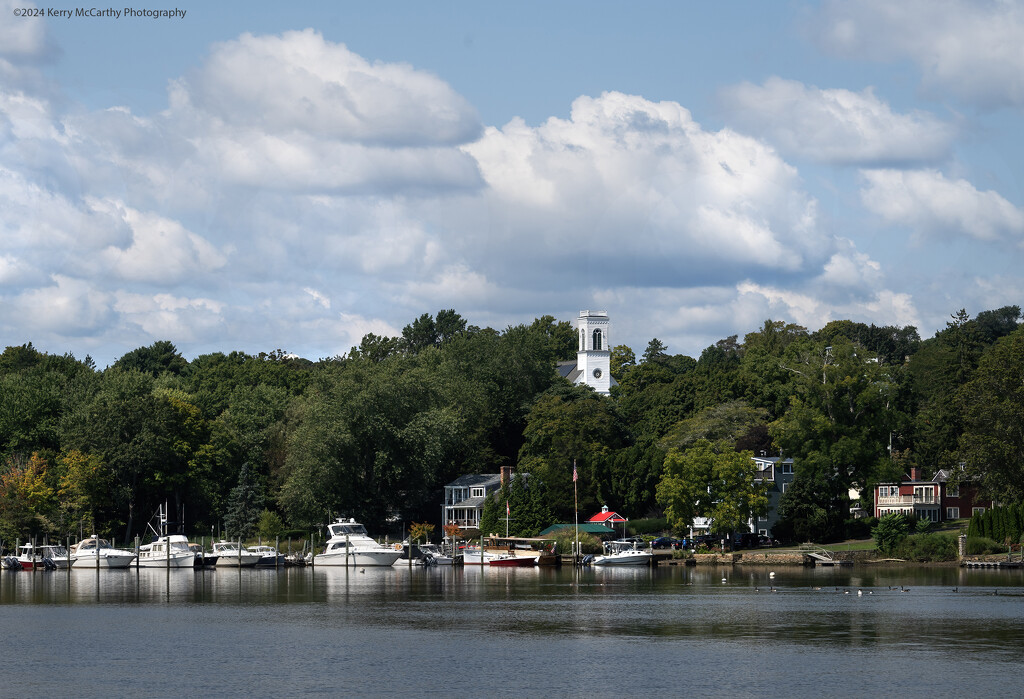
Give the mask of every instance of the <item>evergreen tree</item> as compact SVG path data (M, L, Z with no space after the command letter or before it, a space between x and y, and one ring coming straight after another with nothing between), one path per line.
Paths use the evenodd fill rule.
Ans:
M227 510L224 519L226 534L232 539L246 539L257 529L263 509L264 501L263 491L256 476L250 472L249 463L244 463L240 470L238 483L232 490L228 499Z

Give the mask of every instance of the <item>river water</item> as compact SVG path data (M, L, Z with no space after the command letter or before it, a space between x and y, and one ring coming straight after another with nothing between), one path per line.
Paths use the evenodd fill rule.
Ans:
M5 669L0 695L111 696L211 695L506 696L714 696L733 697L904 696L1021 696L1020 664L1024 657L1024 575L1021 571L855 567L828 569L784 568L770 578L768 568L659 567L654 569L534 569L444 568L228 570L0 572L1 646Z

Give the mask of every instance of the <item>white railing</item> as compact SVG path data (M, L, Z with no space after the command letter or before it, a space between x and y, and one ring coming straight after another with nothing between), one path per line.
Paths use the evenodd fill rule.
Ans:
M878 496L878 506L889 505L913 505L922 504L935 505L940 504L940 497L931 493L926 495L909 495L887 496Z

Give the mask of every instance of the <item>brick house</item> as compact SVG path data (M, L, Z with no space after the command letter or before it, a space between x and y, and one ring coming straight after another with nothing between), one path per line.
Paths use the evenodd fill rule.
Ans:
M955 485L951 483L951 472L943 469L936 472L932 479L924 479L922 468L914 468L898 483L879 483L874 490L874 516L878 517L895 512L912 515L916 518L937 522L968 517L992 507L994 502L979 500L976 486L962 481Z

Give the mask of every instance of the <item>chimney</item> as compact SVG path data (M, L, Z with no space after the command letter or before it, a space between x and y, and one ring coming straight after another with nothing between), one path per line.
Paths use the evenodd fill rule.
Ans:
M922 468L914 466L910 468L910 481L922 481Z
M503 487L506 483L510 484L511 480L511 474L512 468L509 466L502 466L500 469L500 482Z

